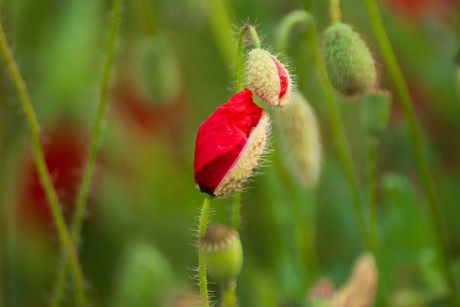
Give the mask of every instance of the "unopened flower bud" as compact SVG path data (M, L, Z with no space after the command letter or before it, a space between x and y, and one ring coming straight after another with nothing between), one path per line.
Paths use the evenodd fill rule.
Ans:
M365 307L372 306L377 285L378 274L372 254L363 254L357 261L353 269L352 274L345 285L339 289L336 295L335 294L328 306L334 307L338 306L343 307Z
M169 262L158 250L151 246L144 243L137 243L128 247L126 257L122 257L121 270L118 279L118 284L113 301L112 306L159 306L172 289L174 284L173 272Z
M232 195L234 191L238 190L246 179L251 175L257 166L266 147L269 128L269 116L252 101L252 92L248 89L243 89L215 110L199 127L196 141L194 167L195 180L201 191L213 196L222 197Z
M281 111L276 113L276 122L279 132L279 136L280 144L287 157L283 160L288 162L300 181L306 186L314 186L317 182L320 174L321 164L321 145L319 128L315 114L308 102L299 92L295 91L292 96L291 102L286 108Z
M354 96L363 94L374 88L377 82L377 72L372 54L364 41L357 32L354 31L351 26L343 23L334 23L326 29L323 35L323 49L325 65L329 80L334 88L340 93L347 96Z
M228 283L237 277L241 271L243 260L243 254L241 242L238 233L231 228L220 224L215 224L208 227L205 234L200 241L200 249L204 252L208 273L215 281L222 283Z
M169 103L175 99L178 95L180 90L180 71L178 61L171 46L168 41L161 37L150 38L150 37L140 42L135 56L134 71L140 92L153 103Z
M248 81L255 94L263 101L273 106L283 107L289 103L292 87L292 80L288 70L285 66L278 61L276 57L266 50L259 48L257 48L250 51L248 55L247 70Z

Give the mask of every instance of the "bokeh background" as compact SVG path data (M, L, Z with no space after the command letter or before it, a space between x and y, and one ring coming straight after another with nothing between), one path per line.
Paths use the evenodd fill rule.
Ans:
M318 31L324 30L329 22L328 1L242 0L133 0L124 2L105 125L80 245L80 256L88 286L88 293L95 306L123 306L121 297L131 290L150 298L140 306L193 306L198 290L194 277L197 260L195 244L198 213L203 197L193 182L193 157L196 132L200 123L233 93L236 42L234 33L247 19L258 24L264 46L274 49L275 30L282 17L293 10L305 7L315 15ZM297 181L277 151L276 133L272 134L272 153L261 173L243 194L241 235L245 258L237 292L241 306L304 306L310 288L320 277L327 276L339 287L347 279L355 259L365 250L352 210L351 195L334 149L321 90L300 26L291 36L288 58L296 74L298 87L316 111L321 128L324 155L320 182L315 189L305 189ZM66 216L70 218L96 112L109 16L110 1L1 0L0 5L2 21L31 95L39 119L46 160ZM460 4L454 0L380 0L379 4L389 36L407 81L426 142L431 169L440 198L457 280L460 281L460 228L459 217L460 173L460 83L456 55L460 49ZM27 126L13 85L2 60L0 82L0 306L42 306L48 304L59 261L60 250L55 229L32 160ZM439 253L434 246L433 232L424 197L417 178L401 108L394 98L388 127L379 140L377 172L377 216L380 251L378 264L380 275L377 304L391 306L445 306L446 288L439 273ZM363 193L367 185L367 138L361 119L362 101L338 98ZM379 63L380 58L363 2L343 0L343 21L350 23L367 41ZM231 200L213 200L213 221L229 224ZM391 89L383 65L379 64L381 87ZM73 306L72 283L69 282L63 306ZM307 240L304 246L297 244L299 236Z

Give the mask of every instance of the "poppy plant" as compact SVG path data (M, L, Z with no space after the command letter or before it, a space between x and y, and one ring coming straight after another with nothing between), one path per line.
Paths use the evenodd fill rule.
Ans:
M224 197L232 194L235 190L239 189L241 185L251 174L258 163L266 145L267 133L269 129L269 117L263 110L253 102L251 89L243 89L215 110L199 127L196 140L194 167L194 174L195 180L201 191L212 196Z

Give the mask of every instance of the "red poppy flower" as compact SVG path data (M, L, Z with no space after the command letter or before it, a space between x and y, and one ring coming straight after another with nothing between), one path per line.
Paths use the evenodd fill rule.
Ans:
M42 145L43 146L45 161L47 166L54 186L59 197L61 207L65 216L68 218L74 205L77 191L81 178L82 169L86 160L86 155L87 143L83 135L78 132L78 130L66 127L60 127L44 133ZM21 196L20 201L23 214L41 224L52 225L52 219L47 199L39 178L35 163L31 156L28 156L23 165L22 178L20 189Z
M265 148L269 122L267 114L263 113L263 109L259 107L253 102L252 93L249 89L243 89L215 110L200 126L197 134L194 165L195 180L201 191L214 196L227 196L240 187L243 181L248 178L256 166Z

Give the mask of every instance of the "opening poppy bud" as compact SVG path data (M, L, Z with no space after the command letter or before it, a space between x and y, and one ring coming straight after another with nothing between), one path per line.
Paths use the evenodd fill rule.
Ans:
M241 187L242 183L250 176L257 165L266 147L269 128L269 116L253 102L252 93L249 89L243 89L215 110L199 127L196 141L194 167L195 180L201 191L210 195L220 197L228 196Z
M321 164L321 147L320 134L316 117L313 110L307 101L299 92L295 91L292 96L290 104L284 109L276 114L276 122L279 132L279 136L280 144L286 154L287 159L282 159L288 162L297 176L301 183L308 187L314 186L317 182L320 174Z
M361 256L357 261L354 266L352 274L345 285L339 289L336 295L335 294L330 303L330 306L372 306L374 300L374 296L376 291L378 274L375 264L374 258L370 252Z
M237 277L241 271L243 260L243 254L241 242L238 233L231 228L220 224L215 224L208 227L204 236L200 241L200 249L204 252L208 273L215 281L222 283L228 283Z
M323 49L325 65L329 80L334 88L340 93L346 96L354 96L363 94L374 88L377 82L377 72L372 54L364 41L357 32L354 31L350 25L339 23L334 23L326 29L323 35Z
M257 48L250 51L248 55L247 70L248 81L251 87L259 98L265 102L273 106L283 107L289 103L292 87L292 80L289 72L284 65L279 62L274 55L273 55L266 50L259 48Z

